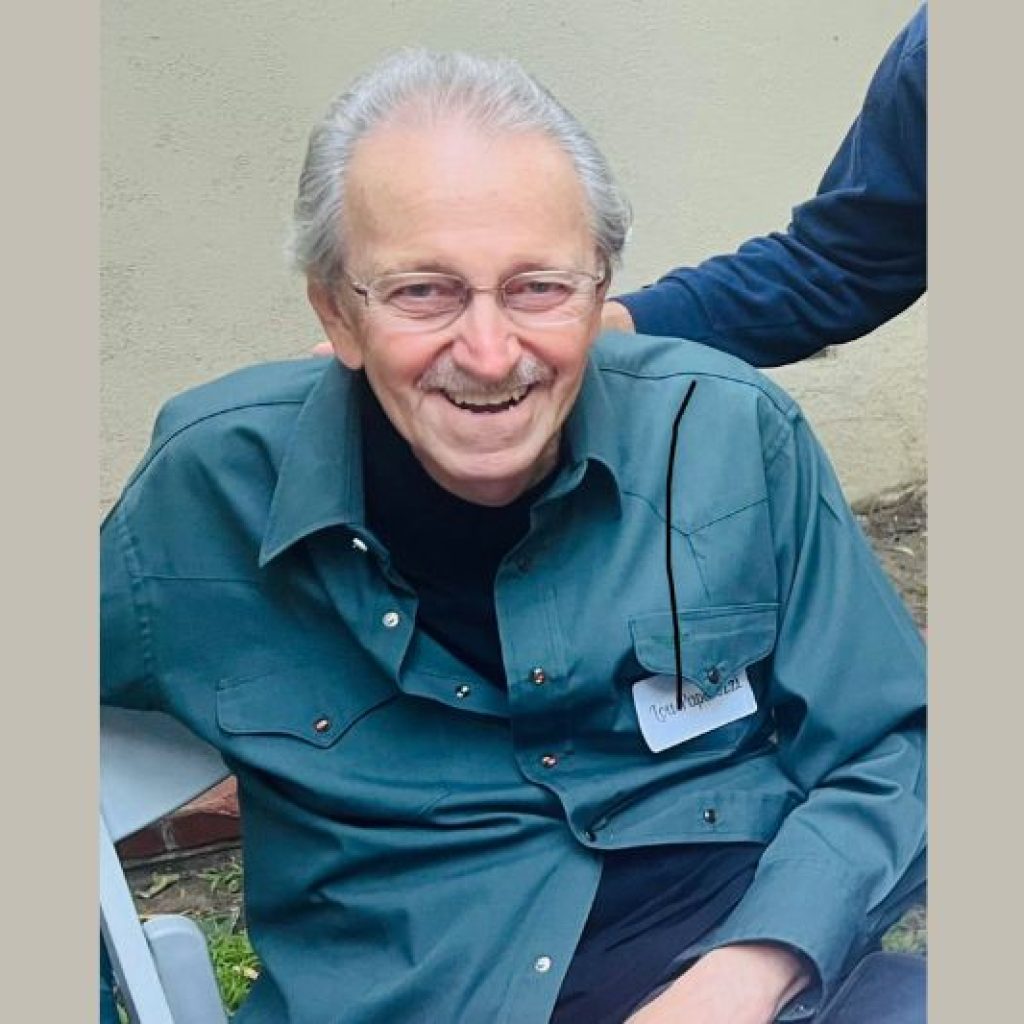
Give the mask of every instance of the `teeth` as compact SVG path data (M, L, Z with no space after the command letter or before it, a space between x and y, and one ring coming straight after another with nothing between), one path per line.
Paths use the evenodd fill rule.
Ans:
M454 404L463 409L494 411L512 407L519 403L531 389L527 386L513 390L503 395L487 394L461 393L457 396L445 391L445 396Z

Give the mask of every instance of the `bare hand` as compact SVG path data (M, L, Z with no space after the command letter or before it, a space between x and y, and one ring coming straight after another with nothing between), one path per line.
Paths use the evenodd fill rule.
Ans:
M613 300L603 303L601 322L602 329L635 333L635 326L629 310L623 305Z
M786 1003L808 984L810 978L799 957L785 948L768 943L750 943L722 947L706 954L657 998L629 1018L627 1024L771 1024Z

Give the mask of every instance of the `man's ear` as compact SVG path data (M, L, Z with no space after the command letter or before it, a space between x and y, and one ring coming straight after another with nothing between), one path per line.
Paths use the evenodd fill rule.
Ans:
M337 297L336 293L321 281L309 277L307 281L307 296L320 321L337 358L347 367L352 370L360 370L363 364L362 349L352 314Z
M610 289L613 273L611 262L606 256L599 252L597 257L604 267L602 279L596 290L596 297L599 302L604 302Z

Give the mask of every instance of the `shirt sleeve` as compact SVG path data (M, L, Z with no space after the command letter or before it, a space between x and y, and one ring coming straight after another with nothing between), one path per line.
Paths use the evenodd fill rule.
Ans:
M139 570L134 539L128 525L124 498L104 520L100 536L100 690L103 703L146 709L153 707L153 666L150 639L150 623L144 600L144 581Z
M927 46L926 6L922 7L887 52L872 79L861 110L826 171L815 196L794 209L788 230L748 240L734 253L711 258L698 266L675 268L651 287L616 298L629 309L638 333L688 338L725 350L757 366L774 366L796 361L829 345L848 341L868 333L912 304L926 290L926 263L926 80Z
M788 816L763 854L751 886L733 912L688 955L735 942L769 941L782 943L802 953L816 969L816 996L827 999L851 958L870 938L869 917L891 894L925 848L925 657L920 634L865 540L824 453L799 415L788 438L766 467L781 595L777 642L771 661L768 694L776 726L778 763L806 797Z

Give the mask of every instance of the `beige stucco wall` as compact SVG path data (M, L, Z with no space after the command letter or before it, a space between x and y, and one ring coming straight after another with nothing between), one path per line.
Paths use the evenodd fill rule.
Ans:
M390 48L411 43L516 56L583 119L609 156L635 205L637 221L619 287L638 287L671 266L731 249L750 235L785 226L791 206L810 193L857 109L871 73L891 39L916 8L916 0L489 0L215 0L103 0L101 191L101 501L107 508L144 449L153 415L168 395L243 363L302 354L320 336L299 282L285 270L281 248L307 132L336 89ZM795 393L830 450L850 499L856 501L925 478L925 322L923 302L873 337L774 375Z

